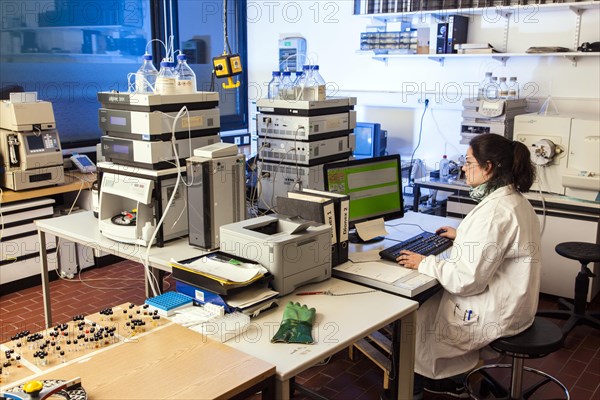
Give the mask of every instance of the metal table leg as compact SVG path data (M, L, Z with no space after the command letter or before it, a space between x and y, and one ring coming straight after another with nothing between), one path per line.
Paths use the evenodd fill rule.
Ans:
M390 387L392 399L413 399L415 353L416 333L416 310L411 313L403 317L400 321L396 321L393 325L392 350L392 370L390 374Z
M52 324L52 320L51 309L49 279L48 264L46 242L46 233L38 229L38 235L40 247L40 260L41 270L42 290L44 306L46 328L50 328Z

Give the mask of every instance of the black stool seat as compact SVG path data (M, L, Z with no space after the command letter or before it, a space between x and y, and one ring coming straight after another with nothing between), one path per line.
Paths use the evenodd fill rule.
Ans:
M531 327L514 336L500 338L489 344L493 349L503 354L512 356L512 364L488 364L475 369L468 374L465 379L465 388L472 399L489 398L490 393L497 399L511 400L522 399L529 399L540 388L549 383L554 383L564 394L566 400L571 399L568 390L558 379L544 372L524 365L524 359L541 358L561 348L563 343L563 335L561 329L550 321L536 317ZM495 369L511 369L510 386L506 387L488 372ZM523 372L543 378L527 388L523 390ZM475 390L477 382L479 382L479 389Z
M490 347L499 352L524 358L540 358L561 348L563 343L563 337L562 332L558 326L551 322L541 318L536 318L533 325L526 330L514 336L500 338L491 343Z
M555 247L555 251L560 255L566 258L576 260L583 264L587 264L591 262L600 262L600 245L592 243L578 242L565 242L559 244Z
M562 329L564 337L578 325L585 324L600 330L600 313L588 312L586 309L587 298L589 289L589 279L597 276L586 266L592 262L600 262L600 244L581 242L565 242L559 244L555 247L555 251L563 257L579 261L581 265L580 270L576 277L573 302L571 303L563 298L559 299L559 307L562 310L541 310L537 312L537 316L543 316L553 318L565 319L567 320Z

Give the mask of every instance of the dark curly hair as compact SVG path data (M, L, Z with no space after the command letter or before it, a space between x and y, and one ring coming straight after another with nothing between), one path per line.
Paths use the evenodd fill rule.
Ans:
M535 179L535 170L531 161L529 149L523 143L510 140L502 136L495 134L481 134L472 139L469 144L472 149L473 155L480 167L487 168L491 164L490 178L487 182L489 191L505 185L512 185L520 192L528 192Z

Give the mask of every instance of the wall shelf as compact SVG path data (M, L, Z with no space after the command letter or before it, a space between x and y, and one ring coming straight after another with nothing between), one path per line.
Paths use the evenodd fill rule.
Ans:
M512 15L532 15L533 12L542 11L546 12L550 11L573 12L576 16L573 41L572 49L577 49L579 45L582 14L587 10L600 10L600 1L592 1L538 4L499 6L493 6L478 8L470 8L439 10L431 10L395 13L369 14L358 14L362 17L367 17L371 18L370 28L376 27L385 32L387 24L399 21L406 21L411 18L429 16L444 22L450 15L457 14L469 16L478 15L490 15L493 13L497 16L504 19L504 24L502 44L496 47L501 53L469 54L402 54L386 53L383 49L378 53L372 50L362 50L358 53L370 55L374 59L386 62L392 58L407 58L411 57L420 58L425 57L437 62L442 66L447 58L490 58L506 65L507 60L513 57L560 57L570 60L573 66L577 66L578 59L585 57L598 57L598 53L586 53L574 51L551 53L513 53L509 51L508 35Z
M534 10L545 11L558 11L571 10L580 14L583 10L600 8L600 1L584 1L582 2L572 2L541 4L512 5L502 6L493 6L473 8L464 8L440 10L421 10L393 13L363 14L356 14L357 16L371 18L382 21L391 22L399 20L406 20L407 18L427 15L431 15L438 19L444 19L449 15L455 14L464 15L478 15L491 13L495 12L501 15L512 14L517 12L528 13Z
M575 67L579 58L600 58L600 53L584 53L575 51L562 53L507 53L473 54L377 54L372 51L357 51L358 54L369 56L375 60L387 62L388 60L396 58L428 59L439 63L443 67L445 59L468 58L489 58L501 62L504 66L509 58L526 57L561 57L571 61Z
M439 63L443 67L445 59L480 58L484 58L493 59L505 65L507 60L510 58L543 57L555 57L569 59L575 67L579 58L600 58L600 53L596 52L568 52L546 53L506 53L472 54L376 54L372 51L357 51L358 54L369 56L373 59L386 62L390 59L404 59L408 58L415 59L429 59Z

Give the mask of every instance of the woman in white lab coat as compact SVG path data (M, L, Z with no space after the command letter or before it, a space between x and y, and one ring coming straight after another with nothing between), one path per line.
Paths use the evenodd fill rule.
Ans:
M425 302L418 311L416 348L415 387L417 394L421 381L425 380L425 390L460 396L460 384L456 385L456 392L427 388L444 378L454 377L469 371L477 365L480 350L499 337L514 335L528 328L533 322L537 310L541 267L539 221L530 203L521 193L530 190L535 175L528 148L520 142L514 142L496 134L483 134L471 140L463 170L466 175L466 183L472 187L471 195L478 203L457 228L442 227L436 232L455 241L449 257L445 260L435 256L426 257L406 250L396 259L399 263L436 278L444 289Z

